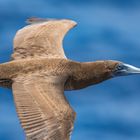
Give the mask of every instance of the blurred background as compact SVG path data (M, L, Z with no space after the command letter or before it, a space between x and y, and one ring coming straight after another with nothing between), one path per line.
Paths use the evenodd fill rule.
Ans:
M0 63L9 61L13 50L13 38L17 30L26 25L25 22L26 18L34 16L36 17L61 18L67 18L72 19L78 22L78 26L69 32L64 41L64 49L67 56L70 59L82 62L89 61L104 60L109 59L122 61L140 67L140 0L29 0L0 0ZM77 113L74 130L72 134L72 140L140 140L140 76L119 77L79 91L65 92L67 98L74 109ZM8 89L0 88L0 140L24 140L25 136L18 120L14 105L12 91Z

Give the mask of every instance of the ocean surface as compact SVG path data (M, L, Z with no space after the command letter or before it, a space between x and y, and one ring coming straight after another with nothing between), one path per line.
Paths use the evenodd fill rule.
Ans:
M0 0L0 63L6 62L10 60L10 56L13 51L13 47L12 43L16 31L26 25L25 20L29 17L60 18L67 18L75 20L78 24L77 27L70 31L64 39L64 49L67 57L70 59L82 62L101 60L119 60L140 67L140 0L63 0ZM72 134L72 140L140 140L140 75L135 76L121 77L111 79L100 84L88 87L88 88L76 91L64 92L71 105L77 113L74 130ZM8 89L0 88L0 140L24 140L25 136L18 120L13 99L12 90Z

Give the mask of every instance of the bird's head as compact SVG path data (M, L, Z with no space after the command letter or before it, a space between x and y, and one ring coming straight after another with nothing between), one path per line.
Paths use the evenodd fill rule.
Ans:
M110 72L111 77L122 76L132 75L136 74L140 74L140 68L138 68L129 64L123 63L124 62L114 61L106 61L106 64L107 68Z

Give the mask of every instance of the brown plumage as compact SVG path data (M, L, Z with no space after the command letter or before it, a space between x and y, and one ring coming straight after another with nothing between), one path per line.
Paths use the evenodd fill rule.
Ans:
M70 29L76 25L76 22L69 20L48 20L32 18L27 21L33 24L25 27L18 31L15 37L14 42L14 51L11 62L5 63L0 65L0 85L3 86L12 87L17 112L22 126L26 134L27 140L69 140L71 132L72 131L75 117L76 114L69 104L64 95L64 90L74 90L83 88L93 84L96 84L103 81L113 77L116 73L116 76L119 68L122 63L117 61L105 61L87 62L83 63L72 61L66 58L62 46L62 42L65 35L68 31Z

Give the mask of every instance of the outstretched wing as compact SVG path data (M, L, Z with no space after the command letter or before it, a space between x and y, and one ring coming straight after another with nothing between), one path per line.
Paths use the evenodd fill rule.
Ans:
M16 60L19 59L27 59L40 57L39 58L45 57L48 58L66 58L62 47L62 42L65 35L70 29L76 25L76 22L75 22L71 20L49 20L38 18L32 18L27 21L32 24L21 29L17 32L15 37L14 40L14 52L12 56L12 59Z
M27 140L69 140L70 132L72 131L75 115L75 113L70 106L65 97L63 91L63 85L57 77L46 77L46 78L39 76L28 76L28 78L24 78L27 76L23 77L18 77L14 79L13 86L12 84L14 98L18 115L20 119L21 124L26 134L27 138ZM55 81L59 81L58 83Z

